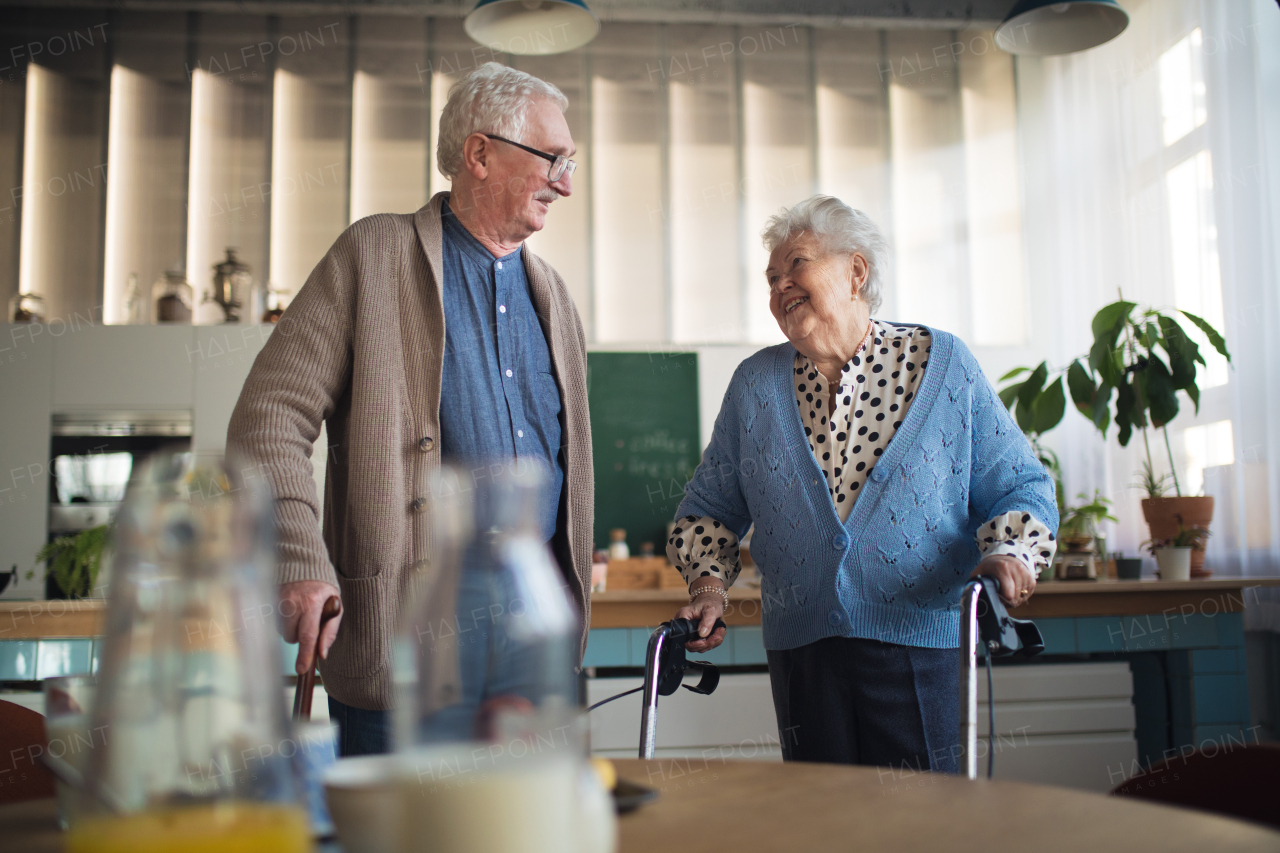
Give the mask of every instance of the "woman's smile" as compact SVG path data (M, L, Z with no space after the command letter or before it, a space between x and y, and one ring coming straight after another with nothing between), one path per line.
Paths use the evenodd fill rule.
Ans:
M785 303L785 311L788 315L795 309L809 301L809 297L805 296L793 298Z

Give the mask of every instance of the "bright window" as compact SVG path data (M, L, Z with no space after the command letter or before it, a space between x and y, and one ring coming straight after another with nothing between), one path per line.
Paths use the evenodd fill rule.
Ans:
M1163 54L1159 64L1165 150L1165 187L1175 305L1202 318L1221 332L1225 332L1217 231L1214 212L1214 185L1212 159L1202 134L1188 140L1188 134L1206 122L1200 30L1196 29ZM1227 361L1212 349L1206 337L1190 323L1182 323L1200 347L1206 361L1198 381L1202 389L1228 383Z
M1205 87L1203 73L1201 29L1196 28L1162 55L1159 65L1161 102L1163 123L1163 142L1167 147L1206 122Z
M1204 472L1206 468L1233 464L1235 460L1232 421L1222 420L1205 425L1192 427L1184 430L1184 445L1186 456L1185 467L1187 482L1182 485L1183 494L1196 495L1203 493L1205 479Z

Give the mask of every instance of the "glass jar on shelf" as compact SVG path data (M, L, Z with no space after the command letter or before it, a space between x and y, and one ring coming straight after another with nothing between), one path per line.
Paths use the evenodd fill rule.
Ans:
M37 294L27 293L20 293L13 296L9 303L9 320L14 323L39 324L44 322L46 317L43 297Z
M268 288L266 295L266 305L261 317L261 322L267 324L274 324L278 322L288 306L289 298L289 291Z
M192 319L193 289L187 281L184 273L177 270L170 270L157 279L152 288L153 322L158 323L191 323Z
M207 293L204 301L216 303L223 309L224 323L238 323L241 318L241 309L249 305L252 312L251 298L252 280L249 267L238 259L235 247L227 247L225 259L214 266L214 276L211 290Z

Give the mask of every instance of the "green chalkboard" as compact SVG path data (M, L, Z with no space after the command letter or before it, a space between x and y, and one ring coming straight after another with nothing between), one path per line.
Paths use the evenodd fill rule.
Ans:
M672 520L686 485L700 460L697 360L695 353L643 353L589 352L588 357L588 383L595 475L595 546L607 548L610 529L624 527L632 554L639 555L641 542L653 542L657 556L664 554L666 524Z

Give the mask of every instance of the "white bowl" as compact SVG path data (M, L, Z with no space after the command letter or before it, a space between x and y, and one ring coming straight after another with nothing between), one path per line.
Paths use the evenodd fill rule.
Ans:
M329 810L338 837L345 853L399 853L401 786L404 771L402 761L394 755L372 755L340 759L327 769L323 778Z

